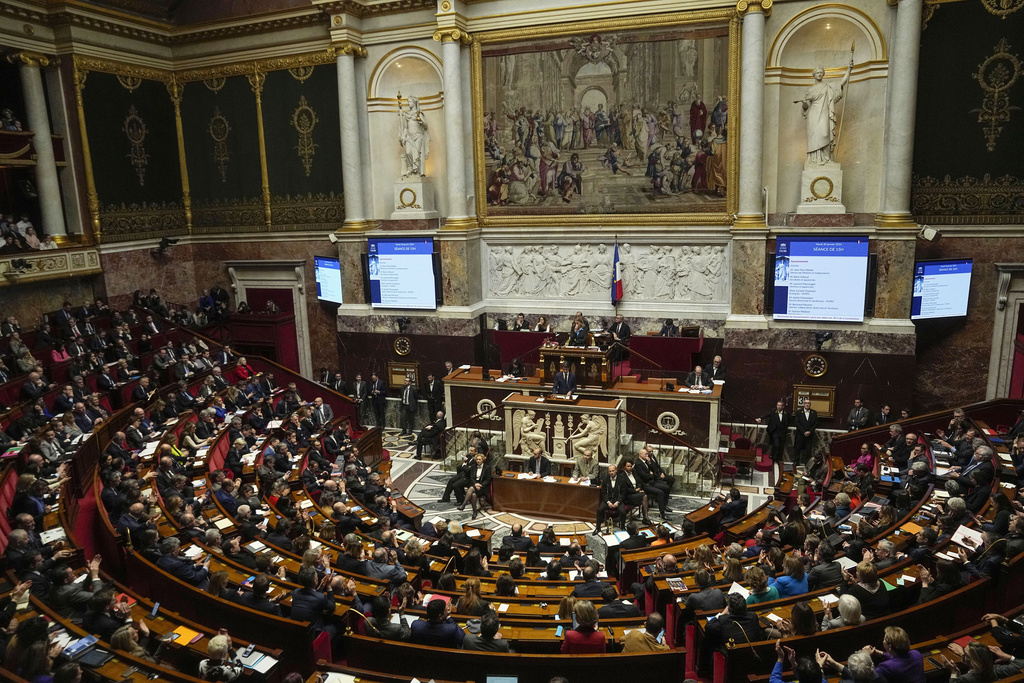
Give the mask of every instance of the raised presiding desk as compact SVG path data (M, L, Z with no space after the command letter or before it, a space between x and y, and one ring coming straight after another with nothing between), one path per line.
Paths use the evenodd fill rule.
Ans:
M596 486L582 484L561 476L551 476L543 478L528 478L521 473L505 472L503 476L492 478L493 505L498 511L531 515L538 515L546 518L570 520L590 520L595 516L600 500L600 489Z

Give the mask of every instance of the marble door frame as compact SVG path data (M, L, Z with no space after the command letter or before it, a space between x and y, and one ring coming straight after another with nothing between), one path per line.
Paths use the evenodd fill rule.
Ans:
M999 275L995 314L994 319L986 398L987 400L1007 396L1011 377L1014 346L1020 308L1024 301L1024 263L996 263Z
M305 296L305 260L233 260L224 262L232 281L232 288L236 295L236 301L247 300L246 291L247 287L270 289L282 289L291 290L294 310L300 374L308 378L314 377L311 357L309 328Z

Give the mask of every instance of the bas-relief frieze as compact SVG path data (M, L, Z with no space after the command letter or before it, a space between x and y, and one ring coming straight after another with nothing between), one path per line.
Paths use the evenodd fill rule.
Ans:
M574 245L529 245L525 246L489 245L487 255L487 292L490 297L506 299L565 299L582 301L603 299L609 296L612 277L614 245L605 243L595 245L578 243ZM624 301L664 301L715 304L728 304L729 268L726 246L719 244L691 245L660 245L634 246L627 243L619 245L620 271L624 286Z

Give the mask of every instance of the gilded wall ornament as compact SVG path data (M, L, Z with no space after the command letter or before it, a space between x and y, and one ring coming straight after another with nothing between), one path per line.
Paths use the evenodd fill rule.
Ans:
M145 123L138 114L135 106L131 105L123 126L123 130L127 137L131 146L131 150L127 155L138 176L140 185L144 185L149 156L143 146L148 130Z
M987 11L994 15L1004 19L1009 15L1014 13L1024 7L1024 0L982 0L983 5Z
M226 182L227 165L230 158L227 145L227 139L230 133L231 128L225 117L220 112L219 107L215 107L214 114L209 123L208 131L214 142L213 158L217 164L223 182Z
M314 65L302 65L295 68L288 69L291 76L301 83L303 83L312 76L314 69Z
M301 95L298 108L293 113L291 121L293 128L299 133L298 143L295 147L302 162L306 177L310 176L312 168L313 158L318 147L313 141L313 132L318 120L315 112L309 105L305 97Z
M993 53L980 64L976 73L972 75L984 92L981 108L972 109L970 113L978 113L978 122L984 124L983 131L987 140L986 147L991 153L995 148L997 139L1002 131L1004 123L1009 122L1012 111L1021 109L1010 105L1009 92L1021 76L1023 66L1018 56L1009 52L1010 45L1006 38L1002 38L995 47Z
M202 81L205 86L212 92L217 93L226 85L226 78L222 77L207 79Z
M981 179L969 176L954 179L947 175L942 180L928 176L914 176L912 184L912 213L917 221L923 223L963 225L1000 225L1020 223L1024 212L1024 179L1009 175L993 177L986 173Z
M130 92L134 92L142 83L142 78L134 75L126 75L118 74L117 79L122 86Z

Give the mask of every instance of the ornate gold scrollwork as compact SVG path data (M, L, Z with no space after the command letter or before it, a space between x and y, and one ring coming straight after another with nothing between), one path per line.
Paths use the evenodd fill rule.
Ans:
M46 67L53 63L57 63L57 60L52 59L41 53L30 51L22 51L7 55L7 60L13 64L19 62L30 66L41 67Z
M982 4L988 12L1003 19L1024 7L1024 0L982 0Z
M737 14L741 17L750 12L763 12L766 17L770 15L773 4L773 0L738 0L736 7Z
M1002 124L1010 121L1011 111L1016 108L1011 106L1008 93L1022 75L1022 65L1019 56L1009 53L1010 44L1004 36L996 45L993 53L980 64L976 73L972 75L985 94L980 108L972 109L970 113L978 113L978 122L984 124L983 130L987 141L986 146L989 152L994 150L998 138L1003 128Z
M474 42L472 36L464 30L456 28L438 29L433 35L433 40L440 42L457 42L463 45L470 45Z
M314 71L314 65L303 65L297 67L288 69L290 75L301 83L304 83L307 79L311 77Z
M226 85L226 77L217 77L203 80L203 84L212 92L217 93Z
M127 155L139 179L140 186L144 186L149 156L145 151L144 144L148 130L145 123L139 115L134 105L131 105L122 129L129 141L131 148Z
M134 92L137 88L141 86L143 78L133 75L127 75L117 74L117 79L122 86L123 87L130 92Z
M367 50L363 47L350 41L343 41L333 45L336 54L354 56L352 57L366 58L368 54Z
M316 113L309 105L305 97L301 95L299 105L293 113L291 120L292 125L299 135L296 149L301 160L307 177L311 174L313 158L318 147L313 141L313 132L318 120Z
M227 120L221 113L217 105L208 126L208 131L214 142L214 160L217 164L223 182L226 182L226 178L227 166L230 156L227 145L227 141L231 128Z

